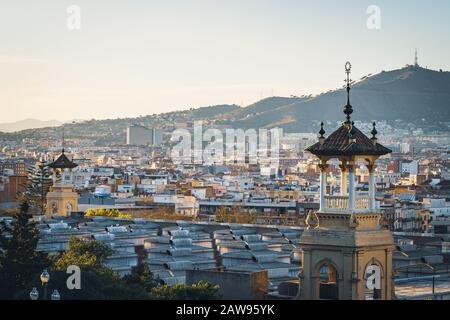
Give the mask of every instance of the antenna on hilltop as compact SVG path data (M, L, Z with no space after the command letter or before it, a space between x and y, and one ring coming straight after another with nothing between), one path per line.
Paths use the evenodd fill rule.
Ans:
M418 60L418 56L417 47L415 50L415 60L414 65L415 67L419 67Z

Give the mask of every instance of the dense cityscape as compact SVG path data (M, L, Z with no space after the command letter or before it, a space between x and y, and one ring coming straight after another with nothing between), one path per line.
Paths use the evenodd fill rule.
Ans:
M52 307L70 300L114 300L119 304L97 310L155 310L178 316L255 315L286 317L292 307L306 306L316 312L332 300L380 300L395 301L450 300L450 67L444 58L450 47L436 36L449 30L448 3L438 2L434 8L417 0L403 6L382 0L372 6L350 1L323 11L323 5L303 1L226 3L188 1L181 3L116 2L106 11L101 4L80 0L73 4L31 4L25 15L21 4L2 4L0 33L5 40L0 55L2 117L0 123L0 300L20 300L39 307L39 301L52 300ZM401 16L411 12L419 15L424 25ZM120 302L143 303L142 307L120 308Z
M75 246L76 239L94 239L113 248L103 263L120 277L131 277L144 264L159 286L192 285L200 281L219 285L218 297L235 299L292 299L300 296L299 276L302 272L302 247L298 244L315 212L347 210L348 179L339 157L328 156L325 172L321 169L324 162L309 148L340 126L330 122L321 123L319 134L312 132L285 133L280 127L266 132L269 137L279 136L277 165L265 164L249 159L249 142L244 143L245 158L240 162L236 156L208 164L206 152L200 149L200 161L193 161L196 155L184 162L174 161L172 151L175 145L172 133L181 130L195 134L196 126L201 125L200 130L215 129L223 132L233 127L218 123L223 117L224 105L148 117L151 127L141 121L116 129L110 138L120 142L108 143L95 131L84 130L91 121L33 130L33 135L22 132L7 135L1 140L0 185L0 198L3 232L7 232L24 197L29 199L36 227L39 233L35 251L55 256ZM400 121L350 122L351 110L346 123L359 129L362 136L354 141L361 143L370 135L389 149L369 165L354 162L354 176L355 208L378 212L380 216L378 224L394 234L394 250L392 254L393 299L447 299L450 295L449 269L450 257L450 144L449 123L439 132L429 128L404 123ZM333 279L321 282L325 289L322 298L339 298L331 288ZM330 274L330 270L324 268L319 275ZM202 149L208 141L203 135ZM105 127L112 131L111 125L107 121Z

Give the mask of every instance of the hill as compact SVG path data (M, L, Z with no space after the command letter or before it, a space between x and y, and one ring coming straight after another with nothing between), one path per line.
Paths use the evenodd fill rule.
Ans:
M170 127L172 123L204 119L215 119L217 124L229 125L235 128L262 128L281 127L287 132L316 132L319 121L343 121L342 109L345 103L345 91L340 89L313 96L289 97L273 97L264 99L246 107L240 107L236 105L221 105L149 115L137 118L94 120L64 124L65 136L93 140L96 145L124 144L126 127L135 123L150 127ZM354 111L352 119L361 121L384 120L390 121L401 120L406 123L415 123L417 127L431 127L431 130L446 130L446 126L440 126L436 123L450 122L450 72L435 71L419 67L408 66L397 70L384 71L375 75L369 75L352 85L351 101ZM61 136L61 128L52 127L58 123L38 123L23 121L23 127L34 128L49 126L49 128L30 129L12 133L0 133L0 139L11 141L21 141L26 137L36 138L52 136L59 140Z
M353 119L362 121L379 120L400 120L412 122L424 119L428 121L450 121L450 72L435 71L418 67L409 66L404 68L380 73L363 79L352 86L351 97L351 103L354 109ZM345 103L345 91L341 89L324 93L314 97L300 99L296 98L284 98L280 104L280 98L270 98L265 100L264 105L257 108L250 106L241 111L244 116L236 120L233 126L246 128L253 127L267 127L280 126L289 131L304 131L310 129L310 125L313 120L323 120L338 121L343 119L342 110ZM245 115L245 109L252 108L252 116Z
M62 122L54 120L47 121L43 121L35 119L26 119L21 121L6 123L0 123L0 131L3 132L12 132L30 129L49 127L54 127L62 125Z

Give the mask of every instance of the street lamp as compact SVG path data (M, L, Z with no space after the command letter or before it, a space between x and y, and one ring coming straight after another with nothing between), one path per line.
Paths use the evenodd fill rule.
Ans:
M434 267L428 263L424 263L424 265L428 267L432 270L433 274L432 285L432 292L433 298L434 300L435 290L435 283L436 271L435 267Z
M47 300L47 296L48 284L50 279L50 275L46 269L45 268L40 276L40 279L42 284L43 290L43 295L42 300ZM31 300L38 300L39 298L39 292L37 288L33 287L29 294ZM50 299L55 301L61 299L61 295L57 289L54 289L50 297Z
M44 270L40 276L40 278L43 288L44 294L43 299L46 300L47 300L47 287L50 277L49 273L48 273L47 269L44 269Z
M61 297L57 289L54 289L54 290L51 296L51 300L60 300Z
M39 293L36 287L33 287L33 288L29 294L30 297L33 301L38 299L39 297Z

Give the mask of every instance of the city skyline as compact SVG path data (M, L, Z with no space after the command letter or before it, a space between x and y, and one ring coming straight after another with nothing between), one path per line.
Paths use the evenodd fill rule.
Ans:
M450 29L448 15L450 3L436 0L432 8L422 1L377 2L361 1L329 2L318 4L286 1L281 4L274 1L211 3L200 1L162 3L137 1L125 4L116 1L105 3L80 1L76 3L81 13L79 30L70 30L67 25L69 2L44 1L39 3L18 2L6 4L0 14L0 32L5 42L0 53L0 98L5 109L15 111L3 113L2 122L12 122L30 118L45 120L98 119L132 117L219 104L234 104L245 106L269 96L284 96L320 93L343 85L342 61L350 60L356 68L353 77L356 80L365 75L398 68L414 63L414 49L419 51L419 64L432 69L450 70L450 63L443 58L450 54L450 44L430 35ZM366 22L372 15L367 10L371 4L380 7L380 29L369 29Z

